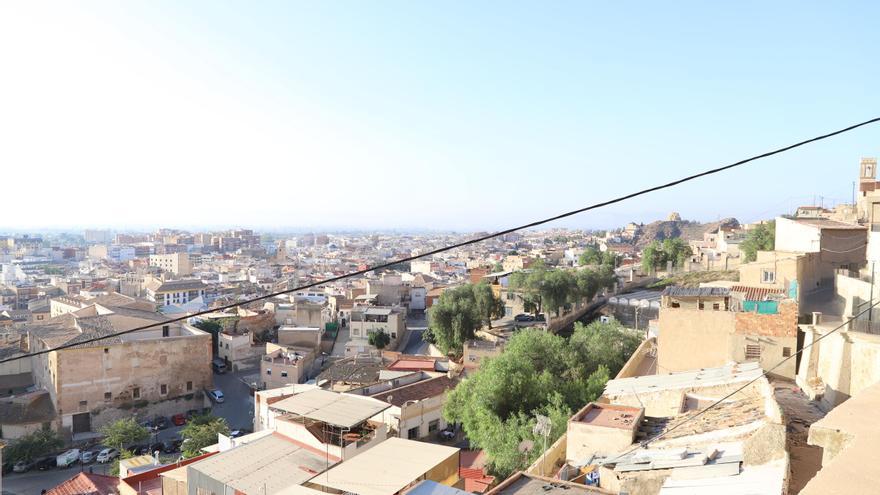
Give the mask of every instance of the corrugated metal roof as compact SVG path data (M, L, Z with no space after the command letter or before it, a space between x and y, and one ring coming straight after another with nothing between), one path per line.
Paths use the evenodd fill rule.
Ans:
M629 395L664 390L681 389L695 387L704 387L743 382L755 379L761 376L762 371L758 362L738 363L715 368L709 368L696 371L692 371L662 375L650 375L611 380L606 383L604 395L608 396Z
M393 495L418 479L450 457L458 453L458 448L392 437L361 454L344 462L311 480L312 483L360 495Z
M204 460L190 465L189 469L243 493L272 495L290 487L304 483L326 469L327 464L333 465L335 462L311 451L290 439L276 433L252 442L215 455ZM190 486L198 486L197 477L187 476Z
M698 297L725 296L729 295L730 290L728 288L712 287L704 287L692 288L676 286L670 286L663 291L662 295L666 296L685 297Z
M314 389L293 396L278 402L270 406L273 408L337 426L349 428L361 423L390 407L389 404L371 398L333 392L321 389Z

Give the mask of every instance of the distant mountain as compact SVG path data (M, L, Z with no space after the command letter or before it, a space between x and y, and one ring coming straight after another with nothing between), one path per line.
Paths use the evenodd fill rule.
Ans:
M737 219L733 218L726 218L716 222L702 223L685 220L672 220L656 221L643 226L640 233L635 239L634 244L640 249L646 246L655 240L662 241L668 238L675 238L679 237L687 241L702 239L704 233L708 232L717 231L721 226L736 227L740 225Z

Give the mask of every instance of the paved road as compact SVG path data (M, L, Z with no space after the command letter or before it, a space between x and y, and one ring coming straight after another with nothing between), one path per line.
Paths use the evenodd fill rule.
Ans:
M336 341L331 352L331 356L336 357L344 357L345 353L345 346L350 339L350 331L348 326L339 328Z
M220 375L214 374L214 386L224 393L225 399L223 403L213 405L213 414L225 418L231 429L235 430L240 428L253 429L253 418L254 400L249 388L241 379L242 377L259 372L259 368Z
M407 340L401 348L405 354L417 355L420 354L428 354L428 343L423 340L423 334L427 327L427 323L424 313L415 313L407 316L407 321L408 335Z

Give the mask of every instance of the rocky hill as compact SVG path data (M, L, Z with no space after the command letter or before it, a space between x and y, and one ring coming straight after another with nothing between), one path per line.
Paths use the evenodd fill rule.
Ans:
M718 230L722 226L736 227L740 225L736 218L726 218L717 222L703 223L685 220L672 220L656 221L643 226L640 233L635 240L635 245L640 249L651 243L653 240L661 241L668 238L674 238L679 237L685 240L691 240L702 239L704 233Z

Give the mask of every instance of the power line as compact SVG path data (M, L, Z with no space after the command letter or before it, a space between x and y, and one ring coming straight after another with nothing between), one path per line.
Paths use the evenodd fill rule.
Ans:
M0 364L68 348L75 347L171 323L179 322L195 317L218 311L223 311L263 300L362 275L372 271L388 268L398 264L415 260L488 240L576 215L588 211L597 209L678 185L683 183L738 167L757 160L779 154L815 142L839 135L880 121L880 117L877 117L831 132L808 139L732 163L612 199L560 214L439 248L414 256L410 256L308 284L291 289L280 291L238 302L155 323L61 345L53 348L28 353L0 360Z
M607 464L616 463L626 456L642 448L646 448L651 443L659 440L666 436L673 431L701 416L712 409L718 406L728 399L732 397L757 381L768 376L773 371L789 360L801 354L804 350L808 349L825 338L837 332L861 316L872 310L876 306L880 303L879 299L868 307L843 322L833 329L815 339L809 344L787 357L783 359L771 368L765 371L760 375L751 380L709 405L692 416L688 417L652 438L644 440L634 447L621 454L617 455L612 459L603 461L603 464Z

